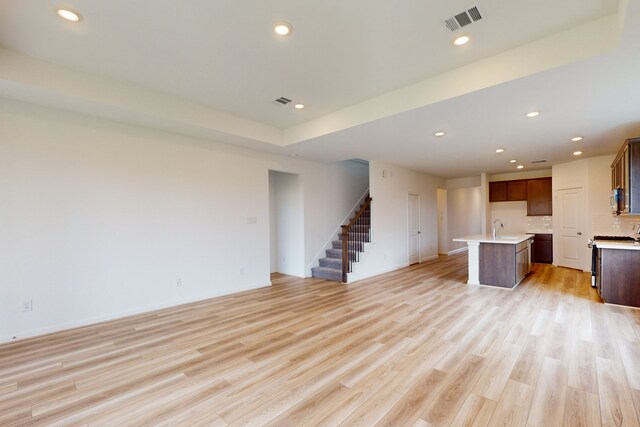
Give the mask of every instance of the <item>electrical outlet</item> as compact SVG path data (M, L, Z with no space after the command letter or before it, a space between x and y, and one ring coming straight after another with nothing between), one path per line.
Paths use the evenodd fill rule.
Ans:
M178 278L176 281L176 287L182 287L182 283L181 278Z
M27 300L23 301L22 306L22 311L25 312L31 312L33 309L33 300L31 299L29 300Z

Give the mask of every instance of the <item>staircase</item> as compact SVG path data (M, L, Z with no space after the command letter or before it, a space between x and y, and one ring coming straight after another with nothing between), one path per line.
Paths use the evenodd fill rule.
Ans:
M363 203L360 207L357 213L350 220L348 224L342 226L342 232L338 234L337 240L332 241L332 247L326 250L326 257L319 259L319 267L312 268L312 277L341 282L346 282L347 273L352 272L352 264L359 261L360 255L364 250L365 243L370 242L371 216L370 217L371 207L371 199L368 195ZM345 255L343 248L348 248ZM343 269L343 261L347 264Z

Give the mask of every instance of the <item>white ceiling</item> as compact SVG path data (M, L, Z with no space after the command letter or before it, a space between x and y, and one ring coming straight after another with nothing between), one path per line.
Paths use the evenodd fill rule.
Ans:
M528 43L565 32L618 12L617 0L498 0L466 1L407 0L400 2L366 0L302 2L298 0L262 1L176 0L130 1L69 0L63 3L84 15L79 25L62 21L53 13L57 2L38 0L5 0L0 3L0 46L62 66L76 72L116 79L187 100L245 119L234 131L218 126L208 134L230 144L244 136L266 149L300 154L304 158L329 161L353 157L382 160L445 177L508 171L512 166L503 160L507 157L519 158L530 168L532 160L547 159L551 163L570 160L573 146L566 141L577 133L586 137L581 146L586 155L611 153L622 140L639 132L640 92L636 77L640 72L637 30L626 24L623 42L609 53L591 58L585 49L583 61L563 64L561 54L551 60L563 66L537 68L511 61L514 75L455 94L455 88L447 88L453 95L383 111L368 101L507 52L519 52ZM274 147L273 137L260 138L244 134L243 122L257 128L261 123L273 135L307 127L303 137L292 138L287 148ZM454 33L445 28L443 20L478 4L484 19ZM289 21L294 29L290 36L280 39L271 32L274 22ZM274 105L272 100L283 95L308 106L301 111ZM452 47L451 41L459 32L472 35L472 43L461 48ZM179 127L186 133L203 135L205 124ZM522 115L533 107L544 112L536 120L525 120ZM449 134L441 139L432 138L433 131L443 128ZM637 0L629 0L628 10L637 13ZM582 55L567 44L567 57ZM500 145L508 151L499 157L493 151ZM377 115L356 113L358 108ZM106 85L92 92L107 92ZM351 108L349 121L343 112ZM228 140L218 134L229 134Z

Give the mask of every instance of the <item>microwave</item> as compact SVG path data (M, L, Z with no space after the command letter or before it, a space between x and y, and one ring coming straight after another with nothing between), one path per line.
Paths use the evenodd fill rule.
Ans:
M613 213L618 215L623 212L625 212L625 201L624 192L621 187L618 187L612 191L610 198L610 206Z

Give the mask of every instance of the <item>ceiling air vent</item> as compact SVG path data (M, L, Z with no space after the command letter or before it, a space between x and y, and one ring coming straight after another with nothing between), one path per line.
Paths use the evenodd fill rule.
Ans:
M472 8L455 15L454 17L445 20L445 26L451 31L455 31L472 23L481 20L482 16L477 6Z
M282 105L286 105L291 102L292 102L292 100L285 97L281 97L275 100L274 99L274 103L277 103Z
M533 164L540 163L545 163L548 161L546 160L538 160L536 161L532 161Z
M482 19L482 17L477 7L470 8L467 12L473 21L475 22L481 19Z

